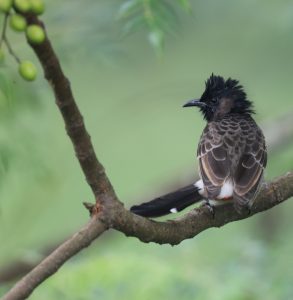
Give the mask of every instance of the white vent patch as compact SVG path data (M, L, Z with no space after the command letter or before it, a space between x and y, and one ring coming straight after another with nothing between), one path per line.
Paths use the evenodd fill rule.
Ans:
M204 191L204 185L202 180L201 179L197 181L194 185L194 186L198 188L198 191L200 195L203 195Z
M219 199L229 198L232 197L233 193L233 182L232 184L231 180L228 180L224 182L224 185L223 185L219 194L217 197Z

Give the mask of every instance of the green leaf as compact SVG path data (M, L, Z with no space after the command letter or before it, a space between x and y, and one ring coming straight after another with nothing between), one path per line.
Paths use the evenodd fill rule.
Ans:
M126 36L131 32L138 31L144 24L147 31L148 39L151 45L160 57L163 52L164 42L166 34L176 35L179 21L177 11L179 8L183 8L188 13L191 9L189 0L178 0L174 1L160 0L161 1L153 0L129 0L120 5L119 18L122 18L125 23L122 27L122 37Z
M157 5L155 13L156 16L155 21L156 27L157 27L165 33L173 34L176 30L178 26L178 18L175 10L173 6L166 2L159 2L161 3Z
M124 37L131 33L132 33L137 30L145 24L145 21L143 16L142 15L138 15L129 19L125 24L122 29L122 37Z
M129 17L134 14L138 13L142 6L141 1L139 0L129 0L125 2L120 6L118 13L118 18L120 18L120 19Z
M158 56L161 56L163 54L164 44L164 35L163 31L162 31L157 28L154 28L156 29L151 30L148 36L149 41L151 45L152 45L156 52Z
M191 5L189 0L177 0L177 1L182 8L187 12L190 13L191 11Z

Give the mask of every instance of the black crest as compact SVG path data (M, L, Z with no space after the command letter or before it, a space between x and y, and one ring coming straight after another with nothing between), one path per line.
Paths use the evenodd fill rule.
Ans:
M201 108L205 118L209 120L215 111L215 109L221 99L228 98L232 100L233 102L230 113L250 114L254 113L253 108L252 102L248 100L245 92L242 85L239 84L239 81L229 78L226 80L221 76L217 76L212 74L205 84L206 86L205 90L200 99L200 101L206 103L207 106Z

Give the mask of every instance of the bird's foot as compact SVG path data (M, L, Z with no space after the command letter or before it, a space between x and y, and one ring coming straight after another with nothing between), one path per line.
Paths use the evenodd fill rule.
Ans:
M234 206L236 210L239 215L248 216L250 216L252 211L251 206L249 205L246 205L238 207L236 205L236 207Z
M251 215L251 207L249 205L247 208L247 214L248 216Z
M244 206L246 207L244 208L242 213L246 216L250 216L252 211L251 208L251 206L250 205L246 205L248 206Z
M212 216L213 220L215 217L215 213L214 206L212 206L210 202L208 201L210 200L205 199L204 202L205 200L204 206L205 206L207 207L209 211Z

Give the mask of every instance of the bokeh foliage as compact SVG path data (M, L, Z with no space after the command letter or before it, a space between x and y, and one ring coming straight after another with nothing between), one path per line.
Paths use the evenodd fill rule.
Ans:
M50 37L59 54L90 132L98 154L119 196L126 206L145 200L169 190L175 185L186 184L196 172L195 150L197 141L204 124L200 115L194 110L184 111L180 106L187 100L201 94L204 81L212 72L240 79L255 104L257 122L273 122L284 114L293 112L291 79L293 75L292 50L293 13L289 1L238 1L226 0L191 1L181 8L179 1L85 1L51 1L47 4L47 12L44 17ZM291 204L288 200L284 205L245 221L210 230L176 247L140 244L137 240L111 232L68 263L53 277L46 282L33 294L32 299L178 299L293 299L292 280L293 261L292 220L290 214ZM49 88L41 77L35 84L27 84L18 79L13 61L8 58L0 73L0 154L1 158L0 209L0 266L20 257L26 260L36 261L41 249L65 238L87 221L88 215L81 205L81 201L93 201L92 195L83 178ZM266 177L271 178L290 170L293 166L292 143L287 143L285 148L270 154ZM153 27L149 25L142 8L144 3L149 3L155 17L155 31L161 32L164 42L150 44ZM20 56L35 58L20 35L11 33L14 45ZM127 3L136 3L136 10L127 12ZM140 18L142 25L129 25L136 18ZM9 285L3 285L0 289L5 290Z

